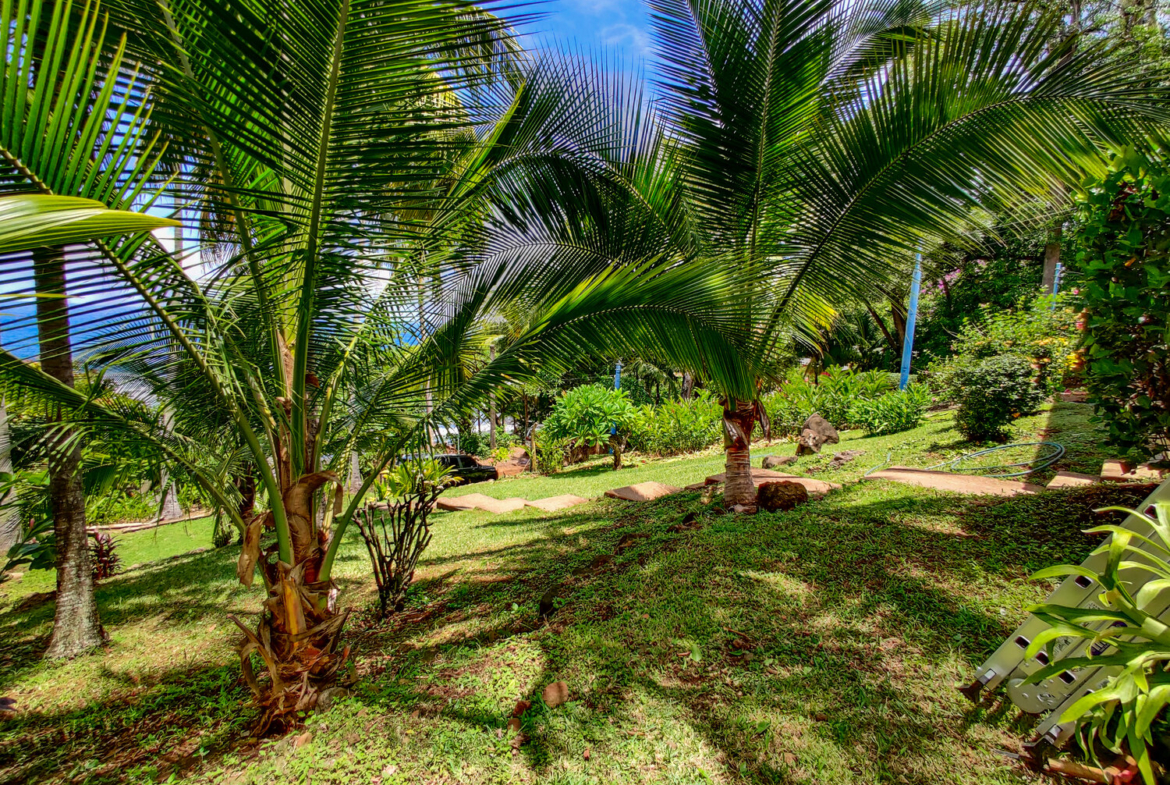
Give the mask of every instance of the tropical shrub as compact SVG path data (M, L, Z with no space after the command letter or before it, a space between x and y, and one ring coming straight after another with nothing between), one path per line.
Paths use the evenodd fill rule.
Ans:
M772 433L778 436L798 435L805 419L816 412L840 430L851 425L849 412L858 401L876 399L894 390L896 384L894 375L883 371L856 372L849 369L837 367L828 369L811 381L800 375L799 371L793 371L779 390L763 399L771 423Z
M1069 669L1111 667L1115 673L1108 683L1077 701L1060 717L1060 722L1078 722L1077 736L1080 747L1096 762L1098 744L1115 753L1121 753L1124 744L1137 763L1145 783L1156 781L1150 759L1151 728L1170 701L1170 637L1155 613L1146 613L1151 603L1170 586L1170 570L1165 563L1140 547L1148 542L1164 555L1170 547L1170 503L1154 503L1154 517L1121 508L1106 508L1136 515L1152 529L1148 539L1120 525L1101 525L1086 532L1112 535L1095 553L1108 553L1104 571L1099 573L1082 565L1061 565L1035 572L1032 579L1050 579L1076 575L1096 581L1103 590L1097 597L1103 607L1089 609L1043 604L1028 609L1051 627L1035 636L1024 655L1030 659L1046 648L1051 659L1057 638L1079 638L1087 641L1086 656L1059 659L1030 675L1024 682L1035 685ZM1135 580L1134 571L1148 573L1148 581Z
M1024 358L1031 365L1034 376L1046 395L1051 395L1063 389L1070 380L1076 359L1075 354L1079 336L1076 330L1076 312L1072 304L1078 295L1068 291L1056 297L1044 296L1019 301L1014 309L995 311L989 307L982 308L977 316L965 321L952 345L954 355L944 361L931 364L926 376L934 393L944 400L956 402L960 391L955 375L987 358L1009 354Z
M124 521L146 520L154 518L158 512L158 501L145 494L130 494L123 490L115 488L102 493L91 495L86 499L86 520L89 525L102 525Z
M606 388L598 384L580 386L562 393L557 399L550 414L545 420L541 429L543 439L554 443L564 441L572 448L591 448L609 444L611 430L615 428L620 432L627 434L637 415L637 409L631 404L625 391Z
M700 390L692 400L669 401L657 407L645 406L639 408L630 427L629 447L642 453L666 456L701 450L717 442L721 436L722 406L709 392Z
M400 611L419 558L431 540L429 516L439 495L458 480L449 469L432 460L404 462L398 465L376 483L376 492L383 503L367 505L353 518L369 554L378 591L379 618L385 618L391 610Z
M1170 170L1165 153L1147 156L1130 150L1117 157L1107 175L1090 183L1081 211L1076 262L1083 277L1084 325L1083 355L1089 398L1096 408L1096 418L1107 427L1111 443L1143 458L1170 449L1170 343L1166 334L1170 326Z
M122 561L116 552L117 543L110 534L99 532L93 535L94 541L90 548L92 574L95 581L109 578L117 572Z
M957 428L968 438L974 440L999 440L1005 437L1009 424L1019 416L1034 413L1045 398L1044 388L1036 382L1032 365L1023 357L1013 354L1005 354L983 360L972 366L958 369L954 375L959 406L956 418Z
M887 393L877 398L859 400L852 405L849 412L850 423L865 430L868 435L885 435L905 431L918 426L921 422L931 401L929 390L921 385L909 385L905 390Z
M570 451L574 445L573 440L566 438L555 438L539 429L535 438L535 455L531 457L537 472L545 475L558 473L563 469L568 460Z

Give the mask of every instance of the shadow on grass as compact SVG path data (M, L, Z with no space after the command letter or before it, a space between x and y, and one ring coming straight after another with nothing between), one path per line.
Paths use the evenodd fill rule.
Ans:
M417 685L404 675L433 673L458 651L487 651L518 636L539 646L542 671L530 680L521 754L539 776L552 778L554 763L575 755L538 698L548 681L568 679L587 719L602 726L636 723L635 698L646 696L715 751L727 770L757 782L806 782L802 767L837 765L884 781L890 772L915 785L938 782L937 772L914 772L900 765L908 749L955 751L966 727L1001 723L1007 708L968 710L962 722L940 721L927 713L948 662L971 667L992 651L1016 623L987 600L1044 565L1081 559L1095 544L1078 532L1101 521L1087 510L1106 504L1135 504L1148 489L1095 488L998 500L974 500L877 483L854 486L788 513L747 517L714 514L691 492L644 505L610 502L603 508L524 519L534 538L497 546L489 538L474 552L423 559L426 576L413 587L406 612L380 625L357 613L348 633L365 673L359 700L384 713L435 715L490 733L505 730L513 705L490 709L458 702L468 687L456 677ZM247 700L233 664L218 667L170 670L145 681L113 673L124 693L80 711L25 716L3 728L0 769L5 782L27 781L34 775L64 779L70 766L109 750L113 766L92 781L122 781L135 764L182 768L193 761L188 723L197 710L212 758L243 743ZM208 598L209 587L234 593L234 553L201 553L111 581L98 592L104 619L111 626L157 617L222 618L226 604ZM52 618L50 608L0 616L0 634L12 634ZM647 533L597 571L574 575L600 554L614 554L623 534ZM536 615L537 599L555 585L564 604L547 624ZM690 511L697 514L703 528L679 533L667 531ZM30 663L0 670L2 684L11 684ZM691 641L703 655L693 663L678 640Z

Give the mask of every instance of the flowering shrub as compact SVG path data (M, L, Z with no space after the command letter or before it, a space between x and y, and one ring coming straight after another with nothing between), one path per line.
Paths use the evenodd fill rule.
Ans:
M1096 418L1107 426L1111 443L1142 458L1170 449L1170 347L1166 336L1170 325L1170 169L1165 154L1149 156L1129 151L1116 158L1110 171L1101 179L1089 183L1079 217L1077 264L1082 274L1085 305L1083 355L1090 400L1096 407Z

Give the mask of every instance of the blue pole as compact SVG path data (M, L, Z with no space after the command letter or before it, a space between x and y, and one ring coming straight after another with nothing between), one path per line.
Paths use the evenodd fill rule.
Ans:
M614 379L615 390L620 390L621 380L621 370L622 366L620 360L616 363ZM611 436L616 436L616 424L611 427ZM611 446L609 453L612 454L613 450Z
M1060 282L1062 273L1062 263L1057 261L1055 268L1052 294L1055 296L1059 293Z
M922 273L921 266L921 254L917 252L915 269L913 274L902 357L900 382L899 389L903 390L908 386L913 347Z

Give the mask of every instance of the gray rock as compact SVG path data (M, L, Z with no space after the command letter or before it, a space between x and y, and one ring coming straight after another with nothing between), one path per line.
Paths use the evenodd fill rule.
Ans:
M805 421L797 446L796 455L819 454L824 444L837 444L840 440L838 432L830 423L818 414L813 414Z

